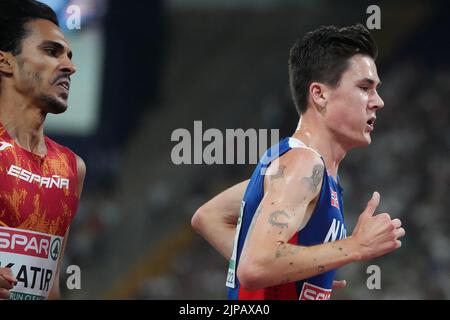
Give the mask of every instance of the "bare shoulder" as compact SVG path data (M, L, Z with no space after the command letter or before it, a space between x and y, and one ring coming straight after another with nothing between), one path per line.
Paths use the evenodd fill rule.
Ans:
M283 176L288 173L290 177L297 177L306 175L311 172L315 170L321 169L323 171L324 167L323 162L319 155L311 150L306 148L293 148L288 152L284 154L280 157L274 160L270 165L265 175L272 178L277 178Z
M84 181L86 173L86 165L83 159L79 156L75 154L77 167L77 171L78 187L78 198L82 197L81 196L82 191L84 183Z
M81 157L76 154L75 154L77 166L78 176L82 175L84 178L86 171L86 165L84 161Z
M282 189L287 188L297 190L302 189L313 198L318 195L323 178L324 170L324 165L322 160L318 154L311 150L306 148L294 148L271 163L266 173L265 184L270 188L282 185Z

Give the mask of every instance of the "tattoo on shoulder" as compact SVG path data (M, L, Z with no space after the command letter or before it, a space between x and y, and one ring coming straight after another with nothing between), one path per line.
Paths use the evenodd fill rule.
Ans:
M302 179L302 183L304 183L312 193L316 192L319 185L321 184L323 177L324 168L323 164L316 164L313 169L312 173L310 177L303 177Z

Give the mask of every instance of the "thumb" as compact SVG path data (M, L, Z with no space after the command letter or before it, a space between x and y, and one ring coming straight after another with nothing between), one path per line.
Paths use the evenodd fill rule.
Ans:
M18 280L14 277L12 272L11 269L7 268L5 268L3 273L1 274L0 275L1 276L6 280L11 283L15 285L17 284Z
M379 193L375 191L373 194L372 198L368 201L366 208L363 213L363 215L372 216L374 213L380 202L380 195Z
M347 284L346 280L340 280L338 281L334 280L332 285L332 289L334 290L336 289L340 289L345 288Z

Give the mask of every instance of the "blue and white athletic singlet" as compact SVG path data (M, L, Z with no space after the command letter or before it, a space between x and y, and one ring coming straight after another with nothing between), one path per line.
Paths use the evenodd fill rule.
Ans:
M238 224L232 256L227 276L228 298L233 300L242 299L302 299L330 299L333 280L337 269L326 272L304 280L252 291L247 290L240 285L236 272L240 257L247 234L255 212L264 196L264 173L272 161L294 148L308 148L300 141L294 138L285 138L276 145L267 150L254 171L244 195L241 207L241 214ZM310 246L346 238L346 228L343 215L342 189L332 176L328 175L324 162L324 171L322 185L319 198L313 213L305 227L298 232L290 239L288 243L304 246Z

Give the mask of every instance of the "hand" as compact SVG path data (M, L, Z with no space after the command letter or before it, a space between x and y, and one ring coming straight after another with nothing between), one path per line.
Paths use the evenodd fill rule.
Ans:
M392 219L388 213L383 213L376 215L373 215L380 202L380 196L378 192L374 192L373 196L369 201L366 208L359 217L358 221L353 233L352 238L354 238L360 250L361 258L363 261L381 256L397 249L401 247L401 241L399 239L405 235L405 230L401 226L401 221L398 219Z
M340 280L338 281L334 280L332 286L332 290L345 288L347 285L347 284L346 280Z
M10 291L17 283L17 279L14 277L12 272L10 268L0 268L0 299L9 299L10 297Z

